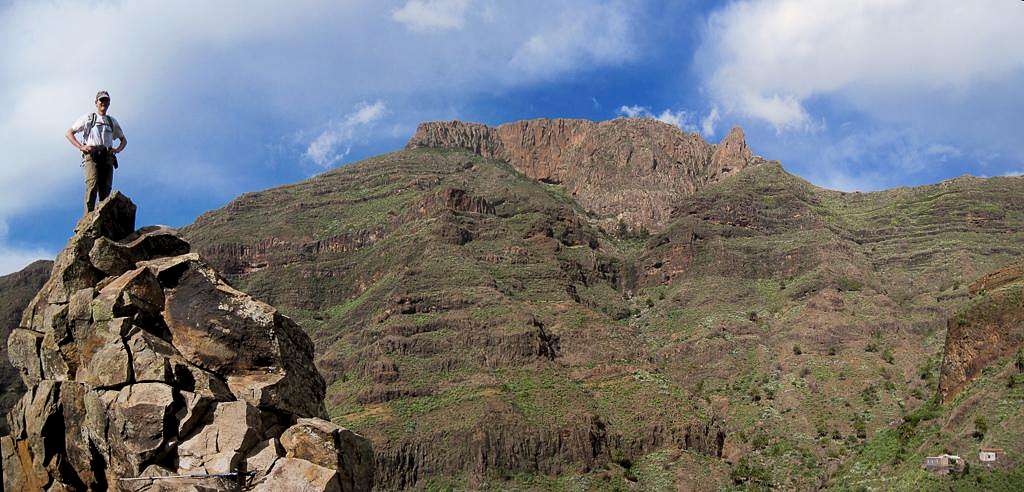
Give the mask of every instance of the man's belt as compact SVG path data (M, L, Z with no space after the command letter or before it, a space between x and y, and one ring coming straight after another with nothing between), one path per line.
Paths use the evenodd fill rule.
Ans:
M105 146L93 146L89 154L96 155L101 155L111 153L112 149Z

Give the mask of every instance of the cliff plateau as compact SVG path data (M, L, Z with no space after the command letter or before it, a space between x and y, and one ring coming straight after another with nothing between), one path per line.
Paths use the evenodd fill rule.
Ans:
M503 160L525 175L546 183L561 184L585 209L613 226L620 220L632 228L660 229L667 224L673 206L679 199L746 168L764 163L764 159L753 156L746 144L741 128L733 128L719 145L709 144L697 135L683 132L676 127L653 119L620 118L605 122L571 119L538 119L513 122L494 127L457 121L422 123L407 145L409 149L426 147L464 149L488 158Z

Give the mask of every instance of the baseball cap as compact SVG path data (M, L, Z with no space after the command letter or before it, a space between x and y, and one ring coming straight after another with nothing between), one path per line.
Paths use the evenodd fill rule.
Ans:
M101 90L96 94L95 101L97 101L101 99L101 98L105 98L110 99L109 93L106 91Z

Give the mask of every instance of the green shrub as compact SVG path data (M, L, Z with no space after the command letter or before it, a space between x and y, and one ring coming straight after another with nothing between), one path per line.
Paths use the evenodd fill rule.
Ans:
M861 396L864 402L869 405L873 405L879 402L880 398L878 394L878 389L876 385L872 384L867 387L861 392Z
M982 416L978 416L974 421L974 430L972 434L975 439L979 440L983 439L988 429L987 423L986 419Z
M735 485L739 485L749 483L752 485L771 488L773 484L769 470L753 462L746 457L742 457L740 461L730 472L730 477Z
M845 277L838 278L837 285L838 289L842 291L858 291L862 289L864 285L860 281L853 279Z
M863 439L867 439L867 423L863 416L859 414L855 414L852 420L852 424L857 438Z

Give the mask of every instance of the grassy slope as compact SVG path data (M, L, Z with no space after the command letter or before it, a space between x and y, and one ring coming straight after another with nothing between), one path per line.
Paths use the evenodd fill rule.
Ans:
M747 486L770 485L810 489L823 482L840 483L850 477L833 477L840 464L860 456L867 440L922 405L934 392L944 337L946 313L964 301L969 281L1021 255L1021 180L1009 179L959 179L930 186L866 194L846 194L816 189L772 166L753 171L698 195L679 209L688 214L665 235L692 238L692 265L668 287L655 286L639 293L654 300L649 319L653 350L675 354L706 354L702 357L666 357L665 371L676 381L690 380L706 399L728 399L736 440L727 443L727 457L737 464L733 477Z
M426 443L434 468L421 469L432 486L495 486L531 489L670 488L702 475L721 485L811 487L852 478L841 464L860 459L892 423L921 407L934 390L946 314L965 300L967 282L1021 254L1022 184L1018 178L960 179L920 188L851 195L818 189L772 165L749 170L679 204L678 221L652 239L617 238L587 224L590 220L559 187L527 180L505 165L458 151L418 150L384 155L297 184L245 196L185 230L199 250L265 241L303 242L374 230L379 238L368 245L328 254L267 253L271 266L236 277L238 285L284 308L315 336L321 367L331 384L329 402L333 418L372 437L380 452ZM618 461L592 470L524 464L475 473L452 472L466 435L483 428L575 430L596 414L620 440ZM661 452L642 442L654 427L678 428L714 415L724 416L729 432L723 461L663 444ZM461 213L409 215L425 198L447 187L461 188L495 205L496 215ZM560 340L559 356L553 360L515 348L536 334L535 319ZM452 228L472 233L473 240L459 246L448 239Z
M881 488L902 490L1018 490L1024 481L1024 442L1020 438L1024 423L1024 348L985 365L979 375L946 402L936 398L910 413L896 425L879 431L864 446L858 456L845 467L836 483L838 489ZM986 336L984 332L992 328L991 323L1001 324L1000 330L1020 332L1023 311L1020 297L1024 291L1024 280L1018 279L993 290L980 292L961 307L952 318L976 329L978 336ZM923 458L941 453L958 454L967 460L970 470L963 476L937 477L920 469ZM995 465L983 465L977 458L981 447L1003 448L1005 452Z

